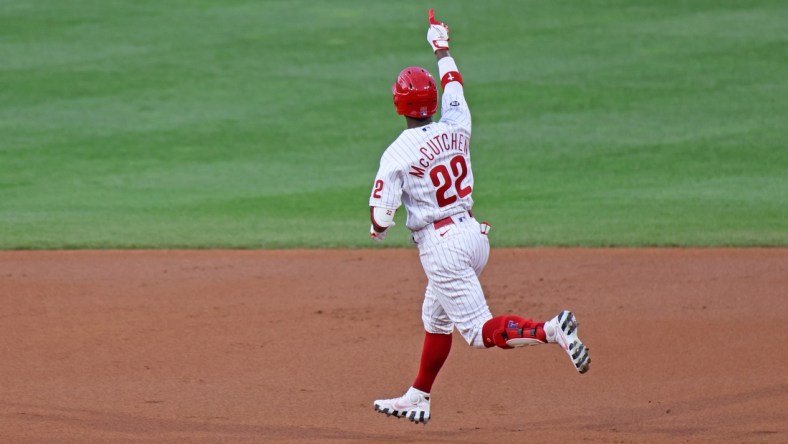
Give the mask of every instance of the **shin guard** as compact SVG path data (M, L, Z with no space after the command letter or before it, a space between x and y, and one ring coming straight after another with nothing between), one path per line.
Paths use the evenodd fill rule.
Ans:
M508 349L522 346L543 344L547 342L546 336L543 328L544 322L537 322L517 316L508 315L506 316L497 316L489 320L483 325L482 330L483 339L485 347L497 346L501 348Z

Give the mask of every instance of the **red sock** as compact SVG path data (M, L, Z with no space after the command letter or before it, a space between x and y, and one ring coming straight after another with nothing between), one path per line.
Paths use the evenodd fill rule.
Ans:
M451 348L452 338L452 334L438 334L426 332L423 347L419 371L415 381L413 387L424 392L429 393L434 382L441 368L448 356Z

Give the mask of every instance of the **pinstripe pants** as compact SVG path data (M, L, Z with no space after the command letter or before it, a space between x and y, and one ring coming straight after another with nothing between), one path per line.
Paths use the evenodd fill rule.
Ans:
M411 235L420 252L420 259L428 280L422 311L422 318L425 330L430 333L449 334L456 328L471 346L484 349L481 332L483 324L492 317L478 278L488 261L490 248L487 235L482 234L479 223L465 212L452 216L454 223L436 230L431 224Z

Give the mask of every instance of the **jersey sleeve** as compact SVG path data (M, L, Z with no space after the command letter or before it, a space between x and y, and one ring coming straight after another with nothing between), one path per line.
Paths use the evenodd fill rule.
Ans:
M439 72L441 79L441 84L443 91L441 103L441 117L440 121L449 124L467 127L470 131L471 123L471 117L469 109L464 96L464 89L462 77L459 72L455 62L452 57L445 57L438 61Z
M402 173L395 162L385 152L380 161L380 166L375 179L369 201L369 205L379 207L396 210L400 207L402 194L403 182Z

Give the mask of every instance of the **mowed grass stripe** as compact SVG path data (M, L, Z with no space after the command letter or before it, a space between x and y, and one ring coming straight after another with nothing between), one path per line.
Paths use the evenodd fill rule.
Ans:
M75 5L53 1L5 1L0 17L0 248L260 248L369 246L367 198L380 153L404 126L390 105L390 86L397 71L407 65L435 66L424 40L424 5L349 1L316 2L304 1L83 1ZM788 245L788 138L786 134L788 82L784 2L718 0L645 2L613 1L439 2L433 5L452 27L452 48L465 78L474 121L475 212L495 225L491 239L495 246L540 245ZM408 245L402 211L387 246Z

